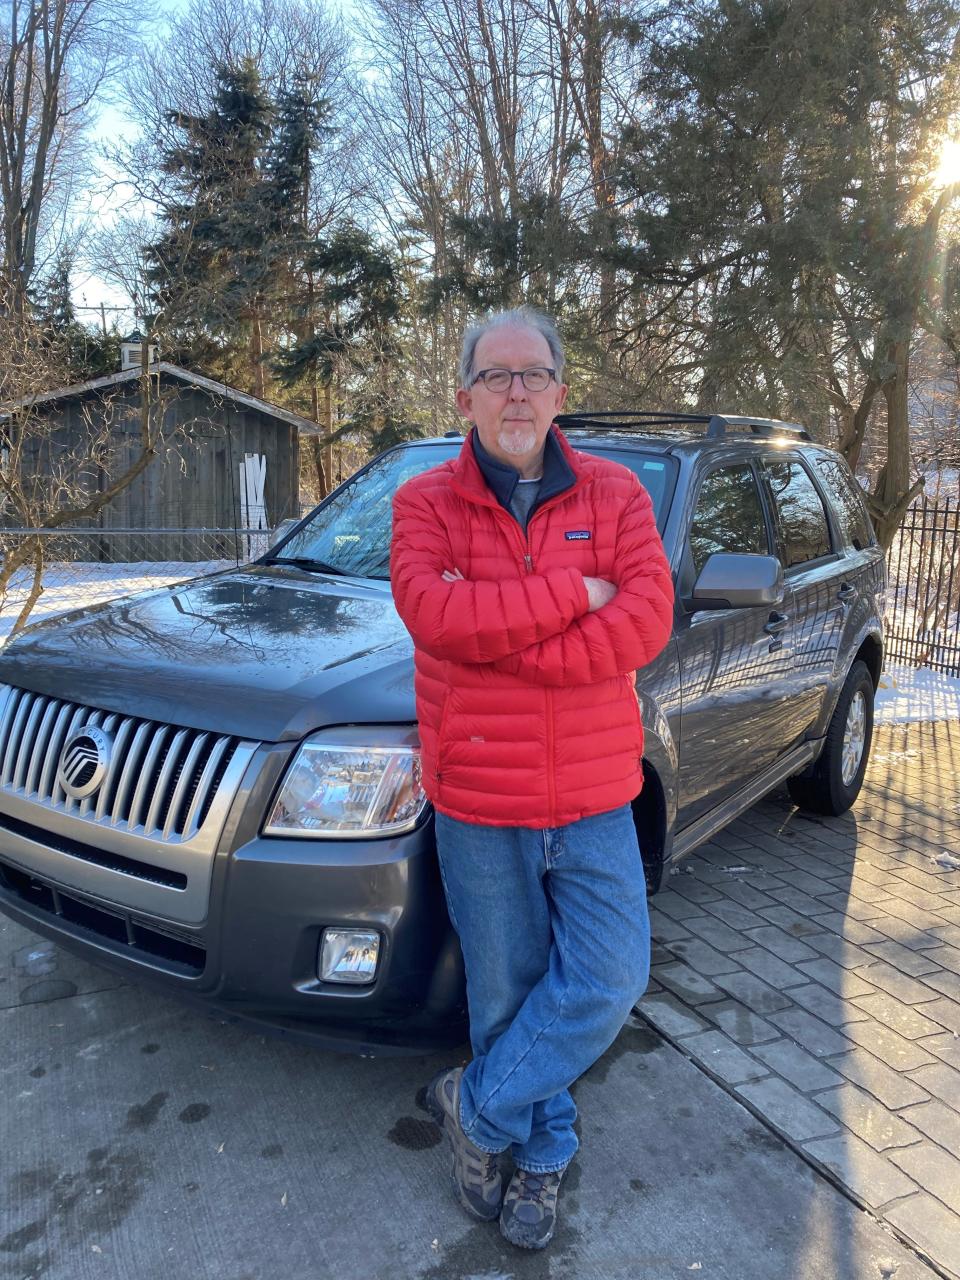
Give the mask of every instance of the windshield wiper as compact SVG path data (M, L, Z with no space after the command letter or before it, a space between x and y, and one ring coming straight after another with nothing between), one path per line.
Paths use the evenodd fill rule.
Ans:
M342 576L346 576L346 571L322 561L309 557L269 557L259 562L265 564L273 564L290 565L310 571L321 572Z

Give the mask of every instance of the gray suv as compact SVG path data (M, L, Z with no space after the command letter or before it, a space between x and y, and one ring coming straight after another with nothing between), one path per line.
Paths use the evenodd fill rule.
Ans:
M462 1040L467 1025L461 955L447 917L435 858L432 812L421 791L411 642L393 607L388 574L392 495L404 480L455 455L460 436L402 444L380 455L342 485L255 563L43 621L21 633L0 653L0 910L95 961L238 1017L353 1051L427 1050ZM651 893L664 870L784 780L797 804L828 815L845 811L858 795L870 749L874 693L881 670L885 566L858 489L841 457L790 424L718 415L579 414L559 420L575 447L618 461L635 472L650 493L676 585L675 633L662 654L637 677L645 731L645 786L633 805Z

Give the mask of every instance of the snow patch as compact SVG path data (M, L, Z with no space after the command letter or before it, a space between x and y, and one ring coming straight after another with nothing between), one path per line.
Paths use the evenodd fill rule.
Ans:
M217 561L183 562L74 563L62 568L50 568L43 575L43 592L29 616L28 626L71 610L86 607L237 566L235 559ZM0 648L9 636L32 582L32 573L24 571L12 579L0 616Z
M875 724L906 723L926 721L960 720L960 679L925 667L915 668L896 666L887 669L882 673L875 703Z

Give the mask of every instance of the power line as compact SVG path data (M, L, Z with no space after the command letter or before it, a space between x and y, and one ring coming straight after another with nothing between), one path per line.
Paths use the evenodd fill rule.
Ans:
M131 303L124 306L109 304L100 304L94 305L73 303L73 310L83 310L100 312L101 310L125 312L135 310L135 304Z

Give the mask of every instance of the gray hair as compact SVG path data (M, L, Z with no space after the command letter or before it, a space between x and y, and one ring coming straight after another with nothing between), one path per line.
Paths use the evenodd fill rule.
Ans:
M486 333L503 328L532 330L541 335L547 343L558 383L562 383L565 364L565 359L561 342L553 320L547 315L527 305L491 314L465 331L458 371L459 385L466 389L474 382L476 375L474 364L477 346L480 340Z

